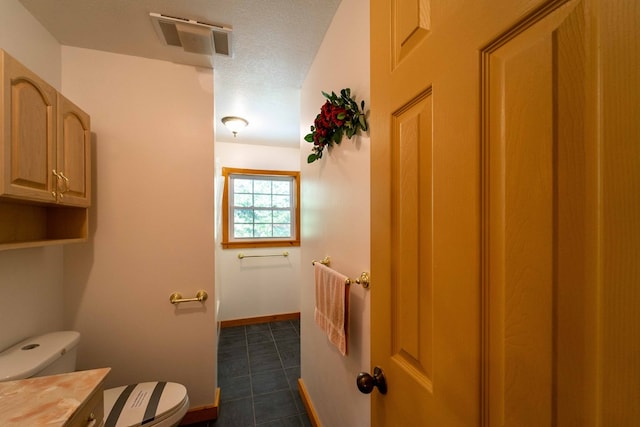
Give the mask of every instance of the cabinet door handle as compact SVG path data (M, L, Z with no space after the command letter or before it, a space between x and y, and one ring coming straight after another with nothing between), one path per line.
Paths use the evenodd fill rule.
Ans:
M69 191L70 187L70 182L68 178L61 172L57 172L56 170L52 170L52 174L56 177L56 189L60 189L57 193L53 190L52 194L54 198L58 197L63 198L65 193ZM64 184L61 190L60 187L60 182Z
M52 170L52 173L56 180L55 185L56 190L57 190L59 186L60 176L56 171L57 170ZM52 195L56 200L58 194L56 191L52 191Z
M96 426L98 421L96 417L93 412L87 417L87 422L86 427L92 427Z
M59 174L62 179L64 184L64 188L61 192L61 198L63 194L69 191L70 187L70 183L69 178L66 177L63 173L64 172L59 172Z

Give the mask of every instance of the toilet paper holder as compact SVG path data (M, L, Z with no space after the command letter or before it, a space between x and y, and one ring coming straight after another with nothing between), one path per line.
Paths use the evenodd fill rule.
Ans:
M183 298L181 293L175 292L171 294L169 300L171 304L177 304L187 302L205 302L208 297L207 292L203 290L199 290L194 298Z

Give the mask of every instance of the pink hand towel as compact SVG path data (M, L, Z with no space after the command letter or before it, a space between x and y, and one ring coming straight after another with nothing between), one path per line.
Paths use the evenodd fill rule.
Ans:
M315 298L316 302L314 314L315 321L322 330L325 331L330 342L336 346L342 355L347 355L347 338L348 316L349 288L346 283L347 277L318 262L314 263L315 283Z

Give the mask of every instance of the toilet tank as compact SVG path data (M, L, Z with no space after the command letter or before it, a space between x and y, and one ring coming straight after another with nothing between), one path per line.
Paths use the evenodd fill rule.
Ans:
M75 331L59 331L45 334L26 339L0 353L0 381L6 381L71 372L75 370L76 364L77 346L81 335Z

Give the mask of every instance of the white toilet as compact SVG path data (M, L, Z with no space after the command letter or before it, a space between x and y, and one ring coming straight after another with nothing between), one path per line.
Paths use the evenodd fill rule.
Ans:
M147 427L174 427L179 424L189 407L189 401L186 389L182 384L168 382L147 382L104 390L104 427L135 427L143 425ZM7 381L72 372L75 370L77 349L80 333L73 331L60 331L29 338L0 353L0 381Z

